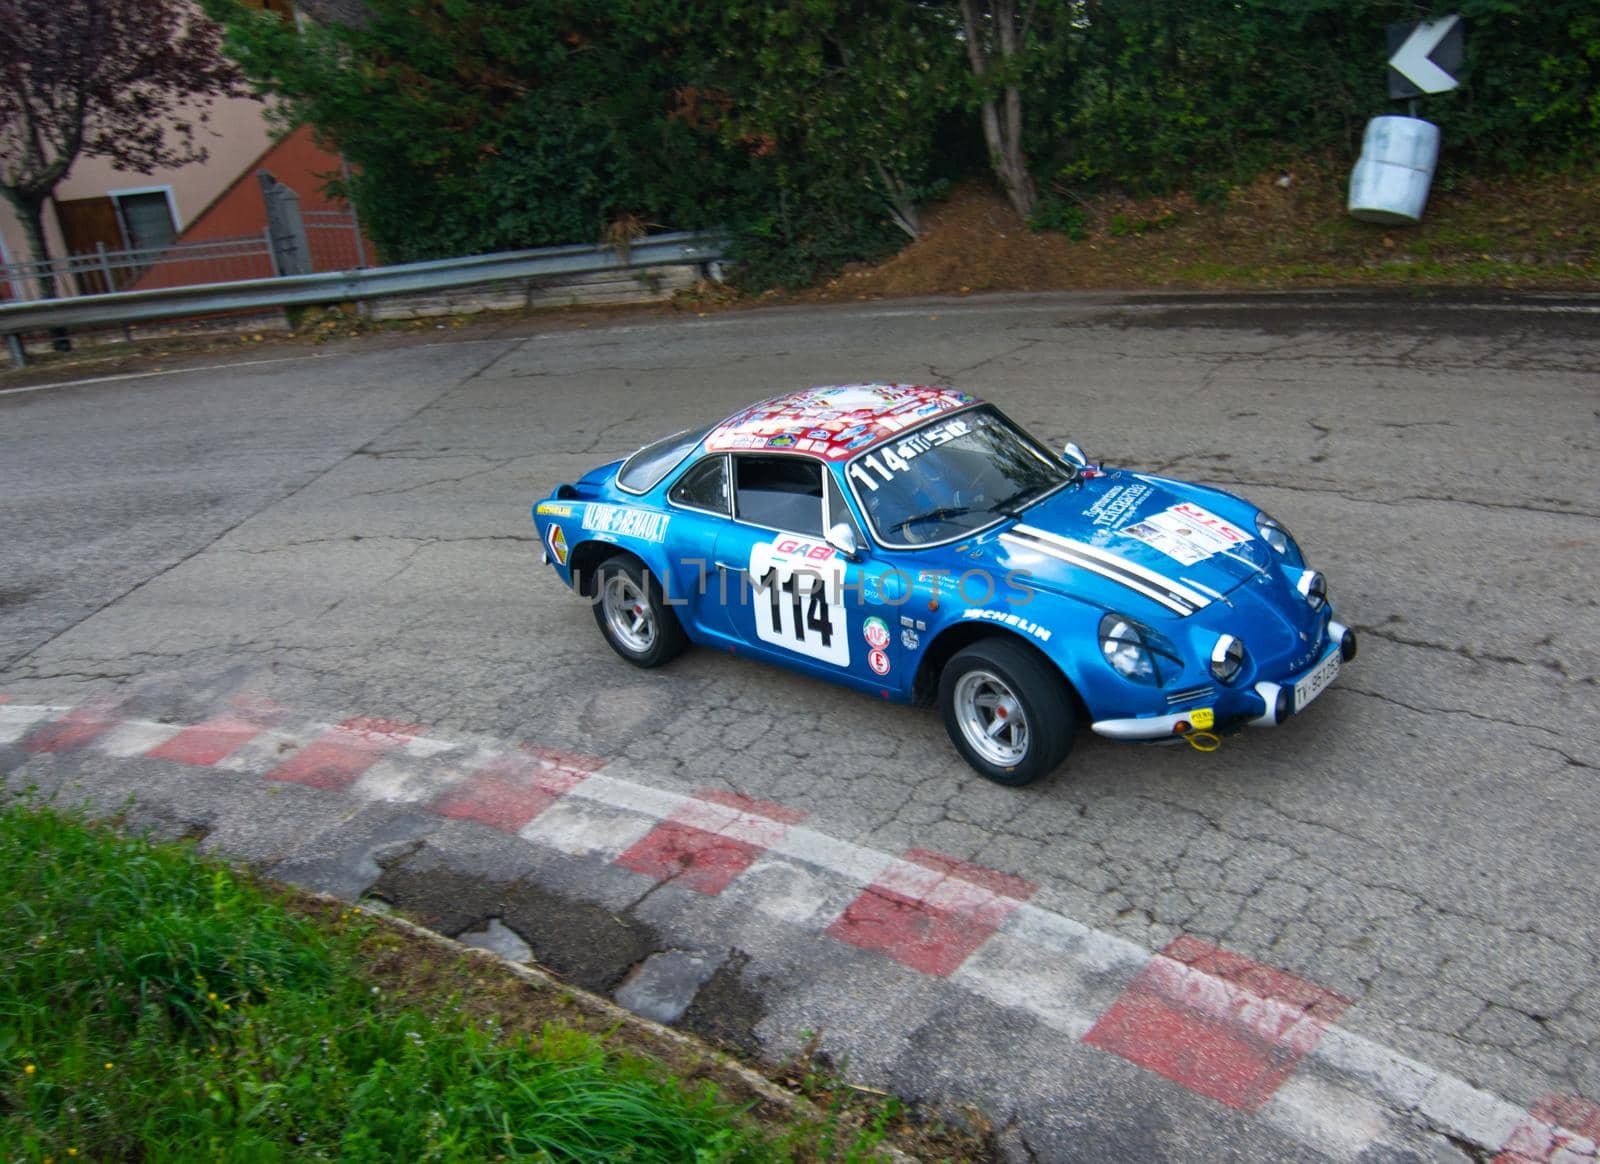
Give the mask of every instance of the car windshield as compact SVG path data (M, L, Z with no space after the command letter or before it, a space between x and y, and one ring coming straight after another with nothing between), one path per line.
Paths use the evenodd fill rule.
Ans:
M937 420L854 459L846 471L878 540L885 545L907 547L950 540L1012 515L1071 479L1073 471L992 409L986 407Z

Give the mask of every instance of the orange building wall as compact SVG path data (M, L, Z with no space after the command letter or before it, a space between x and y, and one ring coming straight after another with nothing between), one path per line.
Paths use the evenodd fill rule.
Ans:
M264 169L297 193L302 210L346 210L347 204L327 198L321 188L328 179L340 175L341 157L315 145L310 127L301 126L273 145L254 163L244 169L234 183L197 216L178 241L187 242L260 234L266 227L265 211L256 172Z
M181 232L178 241L184 243L262 236L268 223L257 171L264 170L299 195L301 211L349 211L348 203L327 196L321 187L341 172L341 158L315 144L310 126L301 126L271 146ZM271 260L261 255L221 260L199 260L164 264L145 273L133 286L138 290L185 285L189 283L271 277ZM376 263L375 250L365 238L359 252L353 230L307 228L313 271L343 270Z

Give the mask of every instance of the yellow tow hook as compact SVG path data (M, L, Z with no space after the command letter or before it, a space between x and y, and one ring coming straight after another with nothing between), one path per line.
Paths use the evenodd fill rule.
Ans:
M1213 727L1215 721L1214 710L1209 708L1197 708L1188 713L1187 719L1181 720L1175 725L1175 729L1188 744L1197 751L1208 753L1216 751L1222 743L1220 736L1206 729Z

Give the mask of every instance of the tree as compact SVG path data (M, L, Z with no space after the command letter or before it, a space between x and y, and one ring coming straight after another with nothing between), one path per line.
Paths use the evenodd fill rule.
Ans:
M929 180L937 125L962 97L959 30L941 6L895 0L808 0L801 16L795 5L781 0L754 0L737 8L712 0L702 0L702 13L691 22L696 40L708 46L706 80L729 99L728 131L734 139L770 141L773 150L813 184L828 170L840 186L858 186L876 215L885 212L894 226L914 239L920 232L918 205L933 187Z
M80 156L107 157L117 168L141 173L205 160L208 151L195 138L195 122L204 124L211 99L243 94L236 68L219 54L220 30L182 0L0 0L0 191L17 210L36 262L50 258L43 228L43 206ZM47 275L40 280L46 297L55 295L54 279Z
M971 68L978 85L980 118L992 166L1017 214L1026 221L1032 217L1036 200L1036 190L1023 148L1023 124L1021 74L1023 46L1027 38L1027 19L1019 22L1015 0L960 0L966 46ZM1029 3L1030 19L1035 5Z

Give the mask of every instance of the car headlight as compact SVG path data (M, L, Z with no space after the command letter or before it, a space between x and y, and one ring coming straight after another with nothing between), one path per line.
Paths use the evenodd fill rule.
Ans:
M1099 628L1100 647L1105 660L1117 673L1130 680L1154 685L1159 682L1154 656L1140 631L1130 620L1116 613L1108 613L1102 618Z
M1234 636L1224 634L1217 640L1210 657L1210 670L1219 681L1225 684L1233 682L1239 675L1243 668L1246 656L1245 648L1241 640Z
M1256 532L1261 535L1261 540L1272 547L1272 552L1297 564L1303 560L1299 546L1294 543L1294 536L1283 523L1269 513L1256 513Z
M1319 571L1308 569L1302 572L1297 583L1297 589L1314 612L1320 610L1327 602L1327 590L1325 578Z

